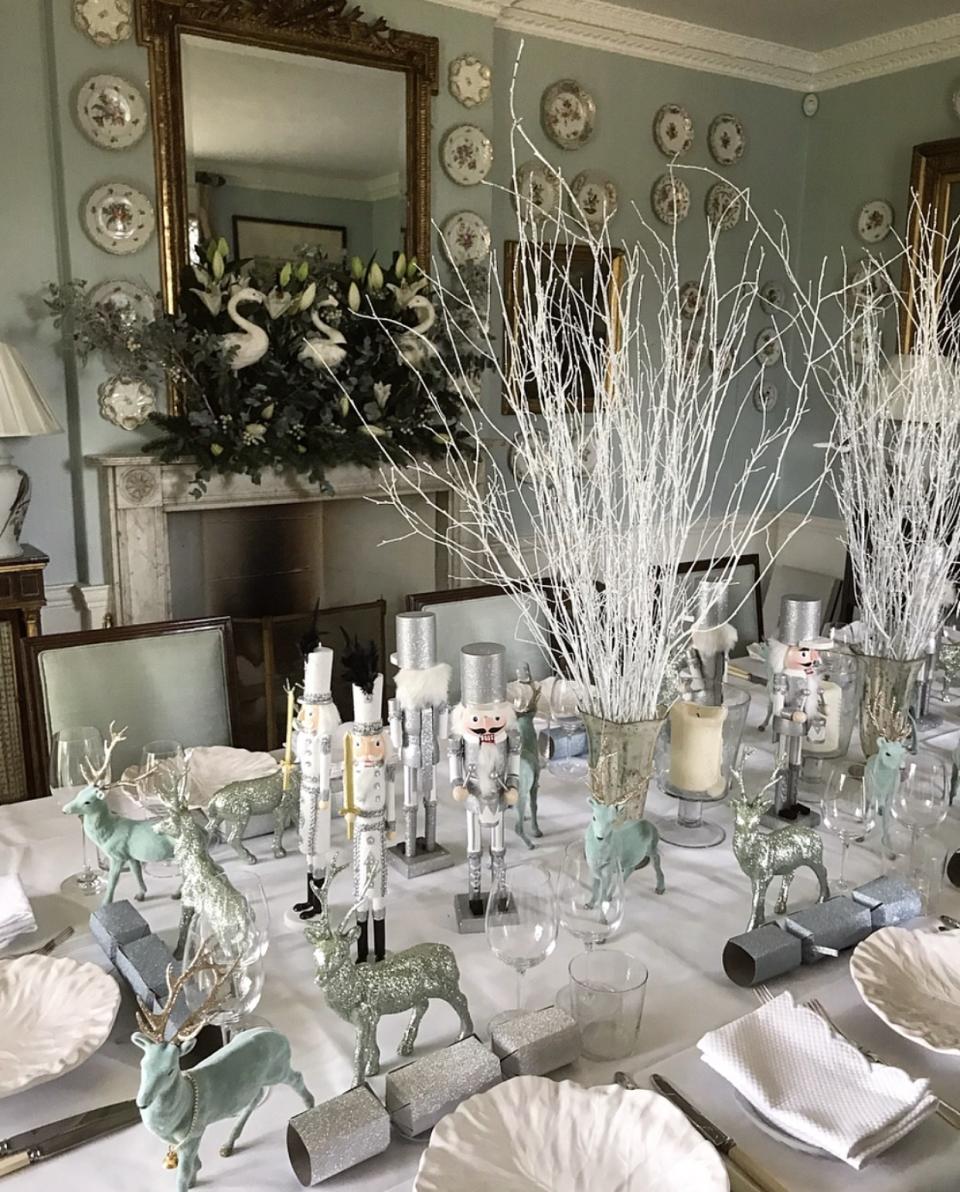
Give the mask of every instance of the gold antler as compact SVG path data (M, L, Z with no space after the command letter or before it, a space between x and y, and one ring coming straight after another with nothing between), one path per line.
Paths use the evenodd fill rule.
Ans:
M127 728L126 726L118 731L115 730L115 722L111 721L109 728L110 741L106 748L103 762L101 766L95 769L88 761L87 765L82 766L81 770L89 785L104 789L108 785L105 781L109 773L112 753L117 745L126 739Z
M240 962L240 956L230 966L220 965L213 960L208 940L203 942L193 961L175 976L173 964L168 966L166 976L168 991L167 997L155 1012L151 1012L138 998L137 1020L142 1033L156 1043L170 1042L174 1043L183 1042L197 1034L206 1023L219 1000L222 988L233 974ZM190 1013L177 1029L169 1040L164 1039L171 1014L179 997L191 980L201 973L207 971L216 974L216 979L203 1002Z
M909 721L892 697L888 700L886 691L881 690L876 692L874 698L867 706L867 716L875 728L878 735L891 742L903 741L909 734Z

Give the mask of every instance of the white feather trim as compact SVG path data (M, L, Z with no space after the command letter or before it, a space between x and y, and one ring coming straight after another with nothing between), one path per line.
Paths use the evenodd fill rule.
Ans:
M395 683L399 705L403 708L412 709L446 704L448 697L451 669L448 663L440 663L428 669L400 669L395 676Z
M705 657L728 652L734 647L737 641L737 631L731 624L727 623L711 629L694 630L691 636L691 644L696 651Z

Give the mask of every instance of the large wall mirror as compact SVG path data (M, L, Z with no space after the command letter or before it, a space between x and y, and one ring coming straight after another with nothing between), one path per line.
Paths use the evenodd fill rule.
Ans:
M191 245L222 235L236 255L287 259L299 245L319 246L332 258L343 252L367 259L376 250L385 261L396 248L428 259L430 235L430 147L431 97L437 90L438 43L436 39L389 28L382 18L371 18L337 0L137 0L138 38L149 50L157 174L162 286L167 307L173 309L180 269L191 257Z
M921 211L933 217L930 222L944 238L934 246L935 252L939 246L939 267L947 251L955 262L960 256L960 182L960 139L955 138L914 146L908 207L907 243L910 255L916 255L919 249ZM914 297L910 289L913 274L909 260L904 260L903 281L906 297L903 313L901 341L905 352L912 351L914 332L912 316ZM960 304L960 294L947 295L947 303L952 306Z

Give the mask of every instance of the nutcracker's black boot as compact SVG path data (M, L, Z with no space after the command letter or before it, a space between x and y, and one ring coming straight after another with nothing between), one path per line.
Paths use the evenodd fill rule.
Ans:
M293 910L304 920L308 920L322 912L321 892L324 882L323 875L316 877L308 872L307 879L307 897L305 902L295 904Z
M374 955L375 961L382 961L385 957L385 918L380 918L374 917L373 925L374 931Z
M357 965L367 961L369 953L368 936L368 915L357 915L357 923L359 934L357 940Z

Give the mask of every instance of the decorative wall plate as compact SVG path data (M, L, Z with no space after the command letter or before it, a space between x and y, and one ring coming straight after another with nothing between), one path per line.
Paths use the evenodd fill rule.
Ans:
M555 219L559 216L562 198L562 190L559 178L548 166L536 159L532 159L518 167L516 181L516 197L522 208L521 214L526 218L531 217L536 220Z
M467 1099L438 1122L422 1155L413 1187L415 1192L487 1192L491 1189L569 1189L587 1186L624 1192L726 1192L730 1185L721 1156L664 1097L647 1090L627 1091L611 1084L586 1089L571 1082L521 1075Z
M866 258L858 263L849 270L847 283L848 287L846 294L848 303L855 307L864 304L871 298L881 305L886 305L892 296L893 284L886 266L877 260Z
M149 200L141 191L120 182L112 182L97 187L88 194L83 204L83 216L85 229L91 240L105 251L117 255L125 255L138 251L148 243L154 231L155 219L153 207Z
M694 141L694 127L692 119L686 109L676 104L666 104L659 109L654 117L653 128L654 139L661 152L670 157L682 155L688 152Z
M737 189L724 182L716 182L708 191L706 201L706 213L708 221L721 232L733 229L740 221L743 211L743 203L741 194Z
M476 125L464 124L449 130L441 144L441 160L447 176L458 185L465 186L476 185L486 178L493 164L493 145L489 137Z
M736 355L729 348L717 347L709 350L708 360L711 371L716 373L720 377L726 379L732 372L736 363Z
M73 0L73 14L75 26L99 46L106 47L130 38L133 32L132 17L132 0Z
M490 67L474 55L469 54L460 56L450 62L448 72L448 87L451 95L465 107L472 108L486 101L491 93L492 72Z
M884 239L891 230L894 219L894 210L891 204L884 200L871 200L864 204L859 211L857 219L857 232L860 239L866 243L875 243Z
M673 226L688 217L690 206L690 193L686 182L669 174L664 174L655 182L651 195L651 203L654 214L663 222Z
M783 313L785 306L786 297L784 288L777 282L771 281L763 283L759 291L759 299L761 307L767 314Z
M571 191L576 204L586 223L592 228L601 228L605 221L613 217L618 208L618 194L616 186L607 175L599 171L585 170L576 175L571 184Z
M754 386L752 394L752 402L758 412L765 413L775 407L779 398L779 392L774 382L766 378L762 371Z
M746 138L742 123L736 116L727 113L716 116L711 123L708 133L708 145L712 156L720 165L732 165L740 160L745 150Z
M548 87L543 94L541 101L541 119L544 130L554 143L566 150L578 149L589 140L594 130L596 107L593 97L572 79L563 79Z
M703 294L699 282L687 281L680 286L678 293L681 317L688 320L694 320L703 310Z
M765 327L757 334L754 344L755 357L762 368L778 364L782 358L782 345L777 331L772 327Z
M447 218L441 228L441 238L448 256L454 265L459 266L475 263L485 260L489 256L491 245L491 234L488 226L481 216L471 211L461 211Z
M146 104L142 93L135 84L117 75L99 74L88 78L79 87L76 100L77 118L81 131L95 144L106 149L124 149L136 144L145 133L148 121Z
M29 954L0 962L0 1020L4 1027L4 1044L0 1054L0 1098L42 1083L76 1068L107 1041L121 1003L118 983L98 965L67 958Z
M898 927L884 927L857 945L850 959L850 975L864 1003L895 1032L927 1049L948 1055L960 1056L960 934L914 931Z
M819 97L816 93L810 93L804 94L801 106L804 115L809 118L814 117L818 111L820 102Z
M122 279L114 279L100 283L90 291L89 297L94 304L102 309L115 311L126 324L132 325L139 320L152 320L155 314L155 300L153 295L145 286Z
M98 388L100 414L107 421L125 430L134 430L145 423L149 415L157 409L156 389L150 382L122 374L105 380Z

